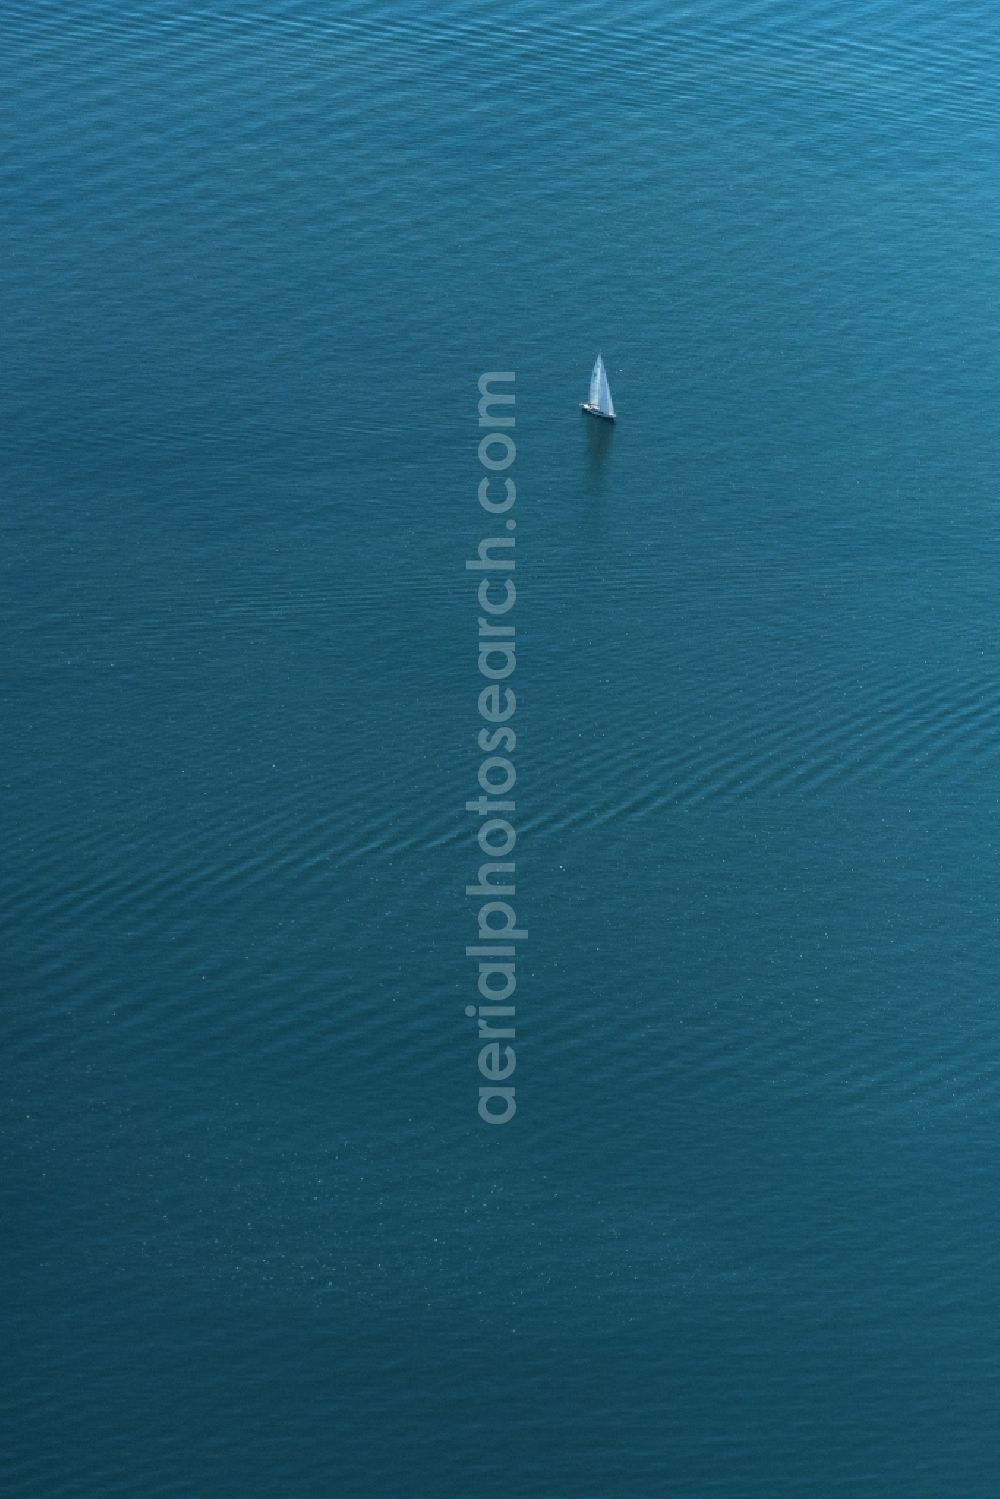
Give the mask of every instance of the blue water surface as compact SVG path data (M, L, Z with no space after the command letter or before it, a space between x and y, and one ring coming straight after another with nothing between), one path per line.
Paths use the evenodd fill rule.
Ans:
M692 0L223 3L219 0L9 0L1 19L5 348L0 374L6 830L3 1140L8 1373L0 1478L5 1499L952 1499L1000 1494L997 1157L1000 676L997 669L1000 49L995 6L979 0ZM518 910L517 1117L500 1129L478 1120L473 964L477 746L476 577L463 566L482 538L477 379L484 370L516 371ZM599 431L577 410L598 348L605 354L620 421Z

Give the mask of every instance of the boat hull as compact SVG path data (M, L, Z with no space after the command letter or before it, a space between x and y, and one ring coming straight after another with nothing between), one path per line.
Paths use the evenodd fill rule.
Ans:
M604 412L587 402L583 402L579 404L583 411L588 414L595 417L612 423L616 420L615 416Z

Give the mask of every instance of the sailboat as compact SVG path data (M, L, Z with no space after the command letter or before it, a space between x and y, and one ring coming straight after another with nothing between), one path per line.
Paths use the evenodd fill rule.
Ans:
M591 377L588 401L580 403L582 410L591 415L615 422L615 412L607 375L602 356L599 352Z

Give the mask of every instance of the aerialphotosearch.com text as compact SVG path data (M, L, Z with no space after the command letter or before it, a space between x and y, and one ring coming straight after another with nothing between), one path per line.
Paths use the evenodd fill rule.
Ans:
M466 886L466 894L478 902L475 940L464 951L477 962L477 1002L466 1006L465 1015L478 1021L479 1116L491 1126L508 1123L516 1113L515 1070L517 944L527 939L527 931L519 927L513 901L516 894L515 765L512 757L518 743L513 726L517 698L510 682L516 667L516 638L512 612L516 601L515 573L516 485L508 472L515 461L514 373L489 371L479 378L479 427L489 429L479 443L479 460L486 472L477 486L480 507L505 534L488 536L479 542L477 558L466 561L466 571L478 575L478 670L485 682L478 694L478 712L485 726L478 730L478 747L484 757L478 767L479 796L466 802L466 810L479 818L477 841L481 858L475 883Z

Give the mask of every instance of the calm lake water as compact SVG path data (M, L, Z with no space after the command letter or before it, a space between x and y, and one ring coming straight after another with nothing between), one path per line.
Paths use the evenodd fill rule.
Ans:
M1000 679L997 667L1000 51L995 4L748 0L399 4L10 0L3 17L2 422L7 858L2 914L8 1396L0 1484L7 1499L803 1499L993 1499L1000 1493L997 1158ZM518 1116L502 1130L480 1124L471 1000L477 750L476 579L463 568L481 537L476 379L488 368L517 371L518 915L530 931L518 971ZM598 432L577 411L597 349L605 354L620 421Z

